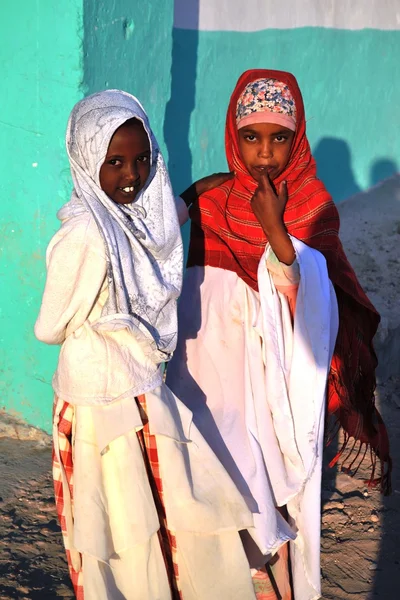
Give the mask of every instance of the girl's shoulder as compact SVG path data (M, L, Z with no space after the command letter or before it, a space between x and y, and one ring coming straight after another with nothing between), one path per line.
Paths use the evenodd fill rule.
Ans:
M53 237L48 247L47 253L48 257L56 247L59 252L67 252L80 253L90 251L105 259L105 252L104 243L93 215L88 211L84 211L61 222L60 227Z

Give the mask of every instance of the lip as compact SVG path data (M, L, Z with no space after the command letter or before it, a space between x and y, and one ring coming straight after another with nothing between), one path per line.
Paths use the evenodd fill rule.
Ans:
M255 170L261 173L267 172L268 174L272 174L270 173L274 172L274 167L263 165L253 166L254 170Z

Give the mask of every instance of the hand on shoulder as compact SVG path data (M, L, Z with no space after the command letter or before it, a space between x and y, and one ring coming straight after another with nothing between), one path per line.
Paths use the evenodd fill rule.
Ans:
M188 207L189 206L194 203L200 195L214 188L219 186L228 181L234 177L234 173L215 173L200 179L195 182L180 195Z

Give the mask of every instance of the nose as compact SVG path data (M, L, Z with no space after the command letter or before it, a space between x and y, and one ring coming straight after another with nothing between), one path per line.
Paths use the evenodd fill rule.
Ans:
M272 150L272 146L271 142L267 139L263 139L265 140L262 140L260 145L259 147L258 156L261 158L266 159L271 158L273 154Z
M123 174L125 180L126 178L128 185L134 183L139 179L140 175L137 166L136 161L132 163L126 163L125 168Z

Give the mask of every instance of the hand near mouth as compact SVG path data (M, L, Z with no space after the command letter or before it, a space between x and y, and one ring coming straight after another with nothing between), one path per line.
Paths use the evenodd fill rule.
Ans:
M264 170L260 177L258 187L251 200L252 210L262 226L267 236L270 234L271 229L274 229L278 226L283 226L283 216L288 197L286 180L280 184L279 193L276 193L268 175L267 170Z
M292 244L285 227L283 219L285 208L288 198L287 184L284 180L280 185L278 195L275 191L267 173L268 172L264 172L259 179L259 184L257 189L251 200L251 206L254 213L263 229L274 252L279 260L288 265L292 264L295 258L295 253Z

